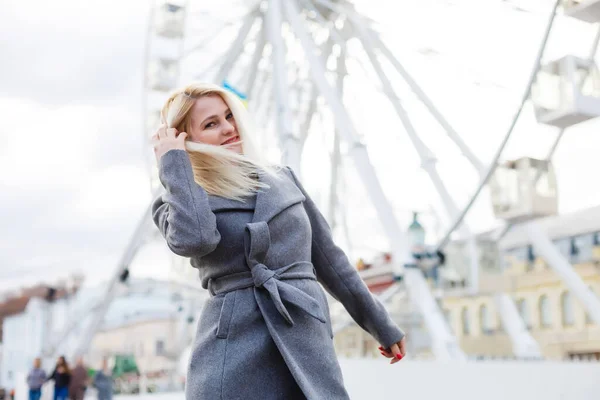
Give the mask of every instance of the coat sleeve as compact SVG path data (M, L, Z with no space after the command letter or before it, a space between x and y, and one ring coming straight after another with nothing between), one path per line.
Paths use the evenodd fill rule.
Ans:
M312 233L312 262L315 268L319 282L341 303L360 327L371 334L385 349L392 344L399 342L404 336L403 332L392 320L382 303L372 295L355 268L351 264L343 251L334 243L330 229L325 219L305 190L292 170L288 168L293 179L306 198L304 206L311 223Z
M196 256L201 257L215 250L220 241L221 237L216 225L216 218L210 207L206 191L194 181L192 167L187 153L183 150L170 150L161 157L159 164L159 178L166 191L154 201L152 208L152 215L154 222L165 239L169 248L176 254L186 257Z

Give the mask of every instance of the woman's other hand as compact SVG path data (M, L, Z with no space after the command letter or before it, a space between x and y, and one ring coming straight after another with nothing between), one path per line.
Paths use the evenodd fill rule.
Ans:
M185 140L187 137L187 133L183 132L179 133L175 128L168 128L163 123L152 137L152 140L154 144L154 150L157 161L158 162L163 155L170 150L178 149L185 150Z
M393 364L399 361L406 355L405 336L401 341L392 345L387 350L382 347L378 347L382 355L387 358L391 358L390 364Z

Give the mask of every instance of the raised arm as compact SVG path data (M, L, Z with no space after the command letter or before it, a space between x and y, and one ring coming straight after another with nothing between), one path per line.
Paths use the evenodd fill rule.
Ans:
M178 255L186 257L195 256L200 257L213 251L220 242L221 237L216 225L216 218L210 207L206 191L194 181L190 160L185 150L176 149L167 151L159 160L159 174L160 180L166 190L164 194L158 197L155 201L152 208L152 217L171 250Z
M350 263L344 252L334 243L330 229L325 219L290 168L288 168L290 175L306 198L304 205L312 227L312 262L315 268L319 282L338 300L342 303L351 316L361 328L368 332L385 348L397 343L404 337L404 333L391 319L384 306L372 295L354 267Z

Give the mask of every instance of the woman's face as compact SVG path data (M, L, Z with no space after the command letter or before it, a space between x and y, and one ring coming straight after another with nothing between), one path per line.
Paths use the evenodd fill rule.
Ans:
M191 112L192 132L187 132L189 140L206 144L221 146L226 145L228 149L236 152L242 155L242 146L234 117L228 106L220 96L215 94L202 97L196 100Z

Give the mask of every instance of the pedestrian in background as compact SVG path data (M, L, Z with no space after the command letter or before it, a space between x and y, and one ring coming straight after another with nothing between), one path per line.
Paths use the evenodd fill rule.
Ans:
M47 378L46 372L41 368L41 358L35 358L32 369L27 376L27 382L29 389L29 400L40 400L41 396L41 389L43 385Z

